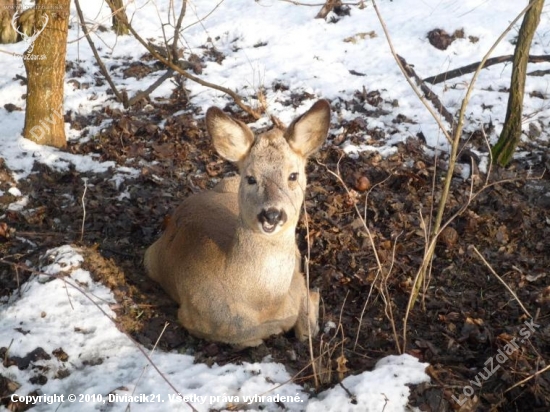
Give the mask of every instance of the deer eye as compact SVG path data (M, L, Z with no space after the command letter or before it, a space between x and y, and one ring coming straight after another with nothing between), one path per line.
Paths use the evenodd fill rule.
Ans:
M256 179L252 176L246 176L246 180L249 185L255 185L257 183Z
M289 181L296 181L298 178L298 173L291 173L289 176Z

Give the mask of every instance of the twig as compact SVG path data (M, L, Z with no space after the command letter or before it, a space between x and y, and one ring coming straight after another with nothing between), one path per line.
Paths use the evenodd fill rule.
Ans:
M165 322L164 326L155 343L152 349L151 350L149 355L152 356L154 352L157 347L160 340L164 334L165 331L169 324L168 322ZM138 385L145 373L149 364L146 364L143 368L141 373L137 380L136 384L134 386L132 393L132 395L134 395ZM128 410L130 407L130 402L127 407Z
M462 67L445 72L423 79L426 83L436 84L444 82L451 79L456 78L475 71L483 62L477 62ZM486 68L498 64L506 62L511 62L513 59L513 55L505 55L501 56L495 57L486 60L481 67ZM533 63L550 62L550 55L530 55L528 58L529 63Z
M515 293L500 276L496 273L492 267L474 245L471 246L471 247L494 276L501 282L514 298L518 303L524 312L529 318L533 318L532 316L522 303Z
M83 215L81 228L81 232L80 241L82 242L84 235L84 229L86 216L86 212L85 197L88 186L87 184L88 178L81 178L84 182L84 189L83 194L81 200L81 202L83 210Z
M382 297L388 302L385 302L385 310L386 316L390 321L396 344L398 352L402 354L406 348L401 346L400 344L392 308L392 301L388 289L387 284L389 276L392 273L395 262L395 257L397 245L397 241L399 237L402 233L401 233L395 237L394 244L392 250L392 256L390 268L388 270L386 276L383 277L382 282L383 289L382 292ZM387 295L387 297L384 296Z
M91 33L97 31L98 28L106 21L113 18L115 14L116 13L121 10L126 8L130 3L134 3L134 0L127 0L127 1L126 5L114 11L111 11L111 13L103 18L99 21L94 23L92 27L90 28L89 32ZM75 39L67 41L68 44L77 43L79 43L81 39L85 37L86 36L82 36L78 35ZM96 19L99 16L100 12L96 15Z
M449 134L441 121L440 117L435 113L433 109L422 96L422 95L418 88L412 81L409 77L398 56L395 50L385 22L382 17L375 0L372 0L373 6L380 22L383 30L391 52L397 64L404 76L416 95L432 116L438 125L440 129L450 144L452 141L451 135Z
M530 72L527 73L528 76L536 76L540 77L544 76L548 74L550 74L550 70L548 69L544 70L537 70Z
M195 16L198 18L198 20L190 24L182 29L182 31L184 31L197 24L201 24L202 26L202 22L205 20L217 10L225 0L220 0L204 17L200 18L199 19L195 9Z
M90 31L86 25L82 11L78 0L75 0L75 4L79 18L86 38L103 75L117 99L123 106L125 108L131 107L142 99L148 96L162 84L162 83L173 75L174 70L170 68L144 91L138 91L130 100L125 93L122 93L118 90L99 55L90 35ZM124 24L128 24L124 18L125 14L120 12L125 7L114 10L114 6L112 7L112 2L107 2L113 11L112 14L118 21ZM177 36L175 36L173 47L177 48ZM186 0L182 3L186 4Z
M176 394L181 393L166 377L162 371L155 364L142 346L129 334L122 330L121 331L135 346L142 354L159 375ZM111 316L95 301L90 296L90 295L81 288L72 282L66 281L67 284L75 289L85 297L105 316L118 328L118 325L115 319ZM34 274L47 276L56 279L60 279L62 276L55 274L50 274L32 269L20 263L10 261L0 257L0 262L24 269ZM190 407L193 412L198 412L189 401L184 402Z
M485 55L473 76L465 95L459 113L457 125L451 144L451 152L449 158L449 163L441 196L439 202L436 218L432 228L431 239L426 246L424 257L421 265L415 277L405 315L403 329L403 347L406 347L407 327L408 318L413 307L420 290L420 285L423 284L427 272L431 266L438 238L441 231L441 224L446 206L457 158L460 140L464 124L464 120L467 106L475 83L484 64L496 47L504 38L514 25L533 4L530 4L524 8L501 34ZM371 0L381 22L382 18L377 8L375 0ZM441 130L448 136L444 129ZM451 222L447 220L447 225Z
M307 254L305 258L305 262L306 292L306 299L307 311L306 316L308 320L308 342L310 358L314 380L316 388L319 388L319 383L317 369L314 360L313 340L311 330L311 326L309 320L309 309L310 305L309 294L310 287L309 264L311 256L311 245L308 214L306 206L306 202L304 200L303 205L305 226L306 228Z
M327 3L303 3L298 1L292 0L278 0L280 1L289 3L300 6L321 7L325 5ZM345 2L341 2L340 5L357 6L359 6L364 5L364 1L360 1L358 2L347 3Z
M176 60L178 55L177 50L177 44L181 27L183 20L184 17L186 13L187 4L187 0L183 0L182 3L181 9L176 25L174 29L174 36L172 46L172 60Z
M12 345L14 341L13 337L10 342L10 343L6 349L4 356L3 364L6 365L7 365L7 361L10 350Z
M342 388L346 392L350 399L350 402L353 404L357 402L357 400L356 396L352 394L349 390L349 389L346 388L340 380L339 384Z
M455 126L455 122L453 116L446 108L435 93L426 85L422 79L418 76L414 70L406 61L403 57L397 55L408 76L414 78L418 84L425 97L432 103L437 110L440 115L447 121L453 130Z
M372 291L372 287L380 274L382 276L381 287L381 294L386 306L385 311L386 316L392 325L392 329L394 333L398 352L402 353L405 347L400 345L394 320L393 311L388 305L391 305L391 301L385 296L384 285L393 269L393 264L395 260L395 243L393 251L392 263L389 269L385 270L380 260L379 255L374 242L374 238L366 222L367 198L365 200L365 213L363 217L356 203L354 203L355 212L360 220L362 225L368 236L372 250L376 260L378 268L377 274L367 297L367 302L370 297ZM336 173L332 171L325 165L319 162L319 164L323 165L330 174L336 177L348 195L351 196L350 190L342 178L340 173L339 166L342 156L337 163L337 171ZM366 303L364 304L359 323L359 329L356 336L355 345L357 345L360 328L364 312L366 308ZM386 179L376 185L384 183L391 175Z
M99 55L95 46L91 38L90 33L86 24L79 0L75 0L75 6L86 38L102 74L108 83L111 89L115 95L118 101L123 104L124 107L127 107L127 98L121 93L118 90Z
M165 25L168 25L168 23L164 24L162 20L158 6L156 2L153 3L153 4L158 17L159 22L161 23L160 26L162 32L162 36L164 43L166 47L166 58L171 61L176 62L177 58L177 52L176 55L172 55L171 48L168 42L165 29ZM186 3L185 0L184 3Z
M15 269L14 267L16 274L16 278L17 288L19 292L19 294L21 294L20 285L19 270L20 269L16 267Z
M355 350L357 345L362 325L362 321L369 301L372 294L373 289L377 281L380 274L382 273L380 269L376 271L376 275L370 286L369 291L361 312L359 320L359 323L353 349ZM365 204L364 211L363 220L367 225L368 198L370 193L378 186L386 182L393 175L390 172L387 177L383 180L373 185L367 192L365 196Z
M547 365L546 367L536 372L530 376L516 383L510 387L505 390L504 393L506 393L518 386L522 385L523 384L537 376L545 372L550 369L550 365Z
M348 297L350 292L349 288L346 293L345 297L342 303L340 310L339 318L338 322L339 328L342 328L342 323L343 311Z
M162 83L173 75L174 71L173 69L169 68L166 72L153 83L144 91L138 91L132 98L128 100L128 107L130 107L144 98L150 95L153 91L159 87Z
M277 385L272 388L261 393L259 396L264 396L287 384L291 382L296 382L298 377L306 370L311 366L308 364L298 371L289 379ZM244 403L235 404L230 407L226 409L230 410L245 410L248 404ZM331 353L330 349L325 349L327 350L322 351L319 356L314 359L314 361L318 361L321 357L326 355L330 352ZM339 342L335 345L337 346L341 343ZM305 377L306 378L310 377L307 374Z
M385 402L383 408L381 412L384 412L387 405L389 401L388 397L383 393L381 393L385 400Z
M66 295L72 310L74 310L74 306L73 306L72 302L67 285L67 283L65 277L62 278L62 279L65 285Z
M256 121L262 116L257 112L243 102L241 98L232 90L222 86L205 81L198 77L194 76L182 69L175 63L163 57L140 36L129 22L124 21L124 23L132 34L149 52L156 59L184 77L201 85L207 87L220 91L230 96L239 107L248 114L252 116Z
M0 53L4 53L10 55L14 57L23 57L23 54L21 54L14 52L4 50L0 49Z
M363 226L367 233L373 253L375 257L378 268L383 273L383 267L380 260L374 241L374 239L364 217L362 215L356 204L354 202L354 207L357 214ZM338 161L337 165L337 169L336 173L329 169L328 166L320 162L317 162L321 165L325 167L327 171L337 179L343 187L346 192L348 196L351 196L350 190L342 179L339 168L339 164L343 156L343 154Z
M319 388L318 373L317 374L316 362L314 362L313 339L311 331L311 325L309 321L309 312L310 306L309 291L310 287L309 276L309 253L310 247L309 245L310 241L308 235L308 255L305 259L306 285L306 303L307 307L306 311L306 315L308 327L308 341L309 351L312 369L316 389ZM305 230L309 233L309 227ZM307 222L306 225L307 228Z

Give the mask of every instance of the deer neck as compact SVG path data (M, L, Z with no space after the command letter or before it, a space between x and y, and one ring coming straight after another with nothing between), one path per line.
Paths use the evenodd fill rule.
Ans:
M236 232L227 262L236 266L243 282L255 282L265 288L271 290L287 291L293 275L296 264L296 254L295 231L294 226L272 236L267 236L245 227L239 227Z

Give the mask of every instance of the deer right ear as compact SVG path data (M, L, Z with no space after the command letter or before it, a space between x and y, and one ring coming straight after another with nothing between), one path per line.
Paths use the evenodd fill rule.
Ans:
M240 121L232 118L227 115L220 109L216 107L212 107L207 110L206 117L206 127L208 132L213 140L213 144L217 152L224 158L232 162L238 162L245 157L254 141L254 134L247 125Z
M285 133L285 137L293 150L305 157L308 157L319 149L326 139L330 125L330 118L331 114L329 101L325 100L319 100L305 113L295 119L287 129Z

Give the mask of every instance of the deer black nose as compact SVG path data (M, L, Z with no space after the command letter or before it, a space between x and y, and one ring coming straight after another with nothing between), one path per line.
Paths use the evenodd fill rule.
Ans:
M278 223L286 221L286 215L283 210L279 210L275 208L268 208L270 209L264 210L258 215L258 219L262 224L266 223L273 226L278 224Z

